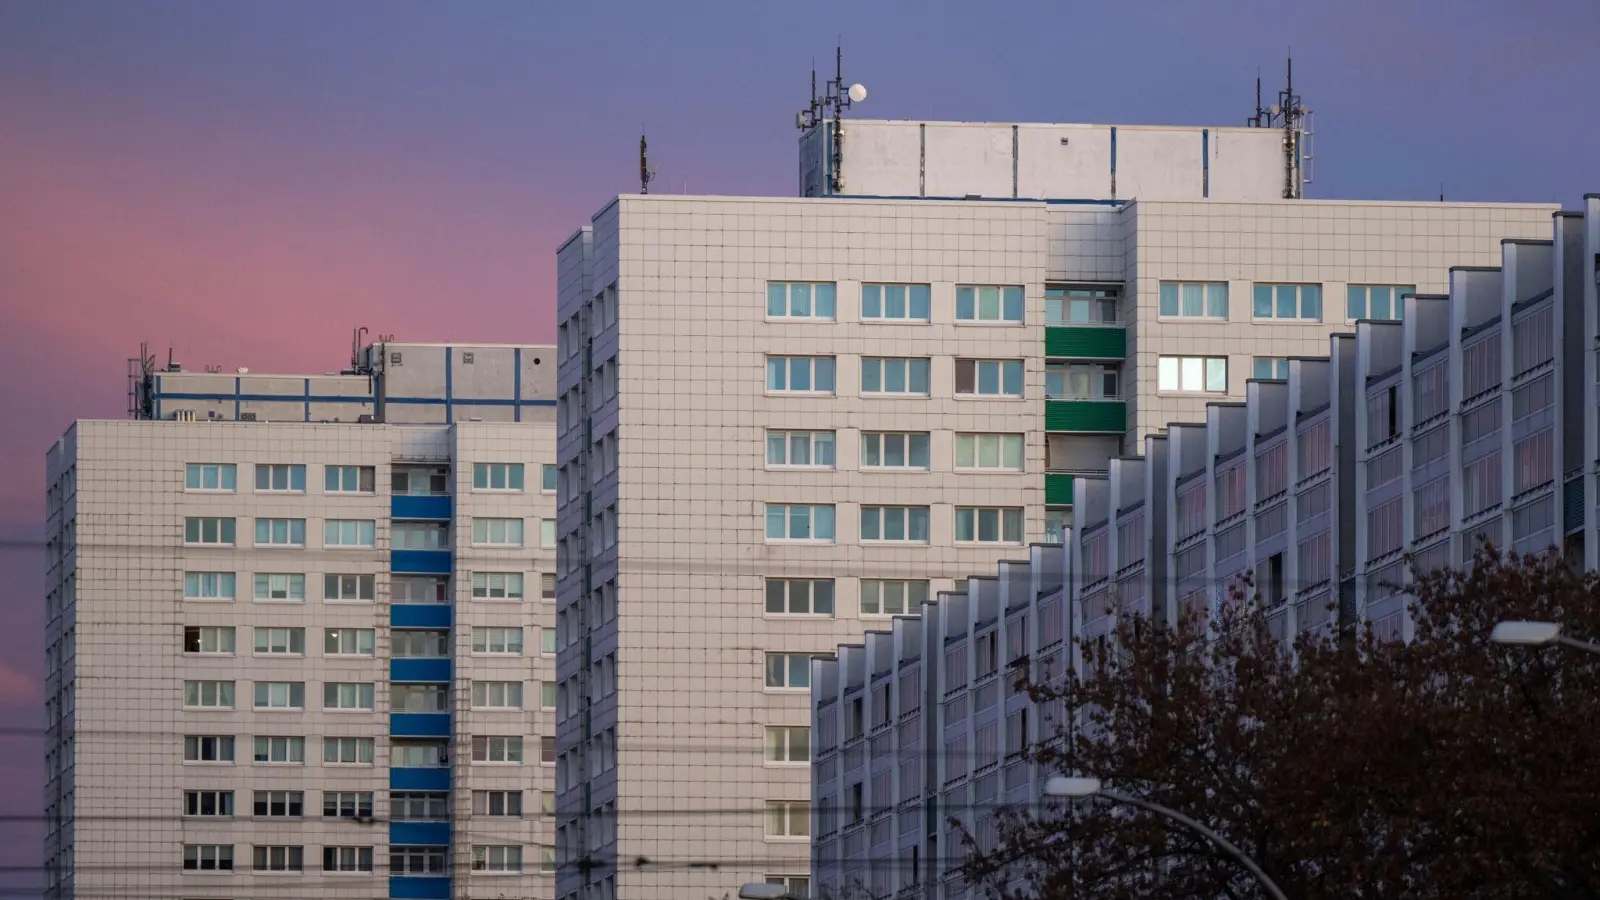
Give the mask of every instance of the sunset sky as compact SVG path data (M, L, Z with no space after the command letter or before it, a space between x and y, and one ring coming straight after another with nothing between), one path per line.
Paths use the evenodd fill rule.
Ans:
M1379 199L1452 199L1574 203L1600 188L1600 119L1594 65L1600 7L1594 0L1451 0L1016 2L356 2L96 2L0 0L0 586L0 719L15 729L42 721L42 550L43 451L75 418L124 416L127 361L142 340L188 364L318 373L343 364L356 325L407 340L553 341L554 248L612 195L637 189L637 137L648 130L661 192L793 195L796 177L794 113L806 102L811 61L830 65L836 39L844 40L847 78L871 89L861 117L1239 125L1253 109L1255 75L1274 93L1292 44L1298 85L1316 115L1317 197ZM0 889L38 882L41 740L0 732Z

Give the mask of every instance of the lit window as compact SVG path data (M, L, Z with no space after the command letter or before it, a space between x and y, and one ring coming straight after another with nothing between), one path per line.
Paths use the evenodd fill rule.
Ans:
M920 358L869 358L861 359L861 390L863 394L887 394L925 397L929 395L930 360Z
M255 490L259 492L284 492L303 493L306 488L306 469L305 465L269 464L256 464L255 469Z
M186 465L186 474L185 489L193 491L206 491L233 492L236 488L236 467L232 464L201 464L191 463Z
M930 466L930 433L896 433L862 432L861 468L888 469L928 470Z
M862 579L860 583L860 614L865 615L900 615L913 614L929 599L929 582L925 580L892 580Z
M191 654L233 655L235 651L235 629L231 626L187 626L184 630L184 652Z
M835 283L780 282L769 282L767 286L767 317L777 318L833 320L835 316Z
M522 491L524 483L523 465L519 463L475 463L473 467L473 486L475 490L510 491Z
M972 286L962 285L956 287L956 321L962 322L1022 323L1024 315L1024 292L1021 286Z
M766 505L766 537L771 540L816 541L828 542L835 540L835 508L831 505L770 504Z
M765 611L772 614L833 616L834 612L834 582L830 579L766 579L765 596Z
M832 469L835 464L835 433L831 431L777 431L769 430L766 435L766 462L768 466L781 467Z
M1321 296L1321 286L1316 284L1258 284L1253 289L1253 314L1256 319L1272 319L1296 321L1322 321Z
M1018 398L1023 396L1023 362L1019 360L994 360L956 359L955 364L955 392L959 396L1011 397Z
M1022 471L1024 462L1024 436L1020 434L989 434L957 433L955 445L955 465L957 469L995 470L1004 471Z
M1179 318L1228 319L1228 284L1220 282L1178 282L1162 281L1159 288L1159 313L1162 317Z
M1415 286L1387 285L1348 285L1347 290L1347 318L1352 321L1365 319L1397 321L1403 318L1404 298L1415 295Z
M930 286L925 284L862 284L861 289L861 320L866 321L889 321L926 322L930 320Z
M1023 508L958 507L955 511L955 540L962 542L999 543L1021 543L1023 539Z
M770 392L832 395L835 391L835 359L831 357L805 357L769 356L766 361L767 367L767 378L766 389Z
M1227 366L1227 357L1189 357L1163 356L1158 358L1158 391L1226 393L1228 389Z
M879 541L925 543L929 540L929 508L924 506L911 507L891 506L862 506L861 511L861 525L860 536L863 541Z

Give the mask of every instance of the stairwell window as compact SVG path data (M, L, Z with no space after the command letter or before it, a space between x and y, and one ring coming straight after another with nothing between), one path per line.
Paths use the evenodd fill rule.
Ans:
M955 539L960 542L1021 544L1023 540L1023 508L958 507L955 511Z
M797 394L834 395L836 389L835 378L835 357L770 356L766 358L767 370L767 392Z
M1226 320L1228 316L1228 285L1224 282L1197 282L1163 281L1159 287L1159 315L1164 318Z
M236 489L236 466L232 464L202 463L191 463L186 465L185 489L189 491L209 491L225 493L233 493Z
M1024 369L1022 360L1001 360L957 359L955 363L955 391L957 396L998 397L1019 398L1023 397L1023 383Z
M1158 390L1165 392L1226 393L1228 389L1227 357L1162 356L1158 358Z
M834 320L836 305L836 287L834 283L818 282L769 282L767 286L767 314L768 318L795 319Z
M1022 324L1024 317L1024 289L1019 286L987 286L961 285L956 287L956 322Z
M830 542L835 539L835 508L830 505L780 504L766 504L766 536L767 540Z
M1253 316L1258 320L1266 319L1311 322L1322 322L1321 284L1258 284L1253 287Z
M861 289L861 320L872 322L899 322L924 323L930 321L931 301L931 290L928 284L862 284Z

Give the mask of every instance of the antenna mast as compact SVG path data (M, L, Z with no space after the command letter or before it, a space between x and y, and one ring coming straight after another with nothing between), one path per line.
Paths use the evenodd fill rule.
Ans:
M1292 54L1287 60L1286 87L1278 92L1278 102L1269 109L1261 107L1261 82L1258 75L1256 82L1256 110L1253 116L1247 118L1247 127L1281 128L1283 132L1282 145L1284 156L1284 184L1282 194L1283 199L1302 199L1304 185L1312 182L1311 121L1311 110L1305 107L1301 96L1293 90Z
M836 68L834 77L826 81L823 96L818 97L816 87L816 72L813 66L810 104L796 116L796 127L803 131L808 131L825 123L830 109L832 114L831 157L831 170L828 187L830 195L843 193L842 167L843 146L842 113L856 102L863 101L867 95L865 87L859 84L845 85L842 78L842 45L836 47Z
M649 184L656 178L656 169L648 164L647 144L646 137L642 131L639 144L639 155L640 167L639 171L641 194L649 194Z

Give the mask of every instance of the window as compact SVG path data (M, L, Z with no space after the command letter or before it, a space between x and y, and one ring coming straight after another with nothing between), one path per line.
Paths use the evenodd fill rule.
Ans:
M1253 361L1252 377L1256 379L1272 379L1287 380L1289 373L1289 362L1287 358L1255 357Z
M304 764L304 737L264 736L255 736L253 743L253 761L257 763L282 764Z
M770 504L766 504L766 536L768 540L817 541L833 541L835 534L835 508L831 505Z
M1513 445L1513 497L1553 482L1556 475L1552 428L1546 428L1525 437Z
M306 488L306 470L304 465L270 464L256 464L255 469L255 490L259 492L304 492Z
M1023 539L1023 508L988 508L958 507L955 511L956 541L991 543L1021 543Z
M1227 368L1227 357L1186 357L1164 356L1158 358L1158 391L1226 393L1228 389Z
M339 466L329 465L324 468L325 476L324 493L375 493L375 468L371 466Z
M441 875L446 873L446 859L447 847L427 847L395 846L390 847L390 875Z
M299 791L255 791L253 797L253 815L257 817L292 818L301 818L304 813L304 794Z
M553 765L556 761L556 749L555 738L552 736L545 736L540 738L540 763L546 765Z
M810 897L810 876L796 875L766 875L764 883L785 886L788 897L803 900ZM916 868L913 864L911 884L916 884ZM913 848L913 861L915 858L915 848Z
M375 599L375 575L337 574L325 574L324 579L324 600L331 602L369 602Z
M287 601L303 601L305 597L305 575L296 573L256 573L253 579L254 599L260 601L282 600Z
M325 628L324 654L330 656L353 656L372 657L375 652L375 630L370 628Z
M923 506L908 507L898 506L862 506L860 536L863 541L883 541L925 543L929 540L929 507Z
M473 468L473 489L478 490L509 491L522 491L524 483L523 463L474 463Z
M766 836L770 838L777 837L810 837L810 802L802 800L786 800L782 801L766 801Z
M540 683L541 689L541 708L545 710L554 710L557 705L557 696L558 692L556 683L552 681L543 681Z
M1258 284L1253 289L1253 314L1256 319L1268 319L1310 321L1322 321L1321 298L1321 286L1316 284Z
M929 582L925 580L892 580L862 579L860 583L860 611L862 615L903 615L915 613L929 598Z
M374 805L372 792L339 792L325 791L323 795L324 799L323 816L329 818L372 818ZM392 803L391 808L392 819L394 810Z
M766 435L766 465L774 467L815 468L832 469L835 464L835 433L831 431L775 431L769 430Z
M522 850L521 846L497 845L473 845L471 849L471 869L476 872L520 873L522 869Z
M1023 470L1024 434L989 434L957 433L955 441L955 465L957 469L1019 471Z
M866 321L891 321L926 322L930 320L931 299L929 285L923 284L900 285L894 284L862 284L861 289L861 320Z
M810 728L805 726L768 726L766 730L766 761L774 763L807 763L811 760L810 739Z
M255 682L253 686L253 705L255 709L283 709L298 710L304 708L305 687L303 682Z
M1223 282L1174 282L1164 281L1159 284L1159 315L1163 317L1185 318L1228 319L1228 284Z
M557 490L559 475L557 466L553 464L543 464L541 467L541 491L544 493L553 493Z
M184 849L184 858L183 867L185 871L230 871L234 869L233 859L234 849L233 845L185 844Z
M450 655L449 632L441 630L429 630L393 629L391 633L391 656L395 658L444 658Z
M766 688L791 689L810 689L809 675L810 654L795 653L767 652L765 656Z
M305 519L267 519L259 518L254 521L255 541L256 546L284 546L301 547L305 546L306 523Z
M835 359L831 357L803 357L769 356L766 361L767 367L767 383L766 388L769 392L822 394L831 396L835 391Z
M234 792L230 790L191 790L184 793L184 815L191 817L230 817L234 815Z
M299 872L303 871L303 847L296 846L271 845L267 846L258 845L253 847L253 861L252 866L255 871Z
M184 600L203 600L230 601L235 599L236 589L236 574L231 572L185 572Z
M541 589L541 599L554 601L556 597L556 578L554 574L550 573L545 573L540 575Z
M767 317L772 318L790 318L831 320L835 319L836 289L834 283L778 282L769 282L767 286Z
M391 685L390 700L390 710L394 712L425 713L449 711L449 699L447 686L439 684L425 684L395 683Z
M520 764L523 759L523 739L519 736L489 736L477 735L472 737L472 761L482 763L507 763Z
M473 813L477 815L497 817L520 817L522 813L522 791L500 791L473 791Z
M811 615L832 616L834 612L834 585L832 579L782 579L768 578L766 582L766 612L772 614Z
M521 682L505 682L473 681L472 686L472 704L474 708L495 709L522 709L522 692L523 686Z
M1349 285L1347 289L1347 318L1352 321L1364 319L1375 320L1399 320L1403 319L1404 298L1415 294L1415 286L1381 285Z
M1024 292L1021 286L956 286L956 321L961 322L989 322L1022 323L1024 316Z
M473 653L521 655L523 651L523 633L521 628L513 627L502 628L498 627L474 627L472 631L473 639Z
M187 626L184 630L184 653L195 654L234 655L235 650L235 629L230 626Z
M235 544L236 530L236 521L232 518L206 517L187 517L185 521L185 544L231 546Z
M1462 476L1463 518L1469 518L1499 505L1502 499L1502 486L1500 462L1500 454L1498 450L1464 466Z
M1118 322L1118 291L1114 288L1078 288L1052 287L1046 289L1046 312L1045 325L1050 326L1073 325L1083 323L1109 324Z
M398 467L392 470L392 494L403 496L443 496L449 494L449 470L442 467Z
M442 792L390 792L390 819L396 821L440 821L449 819L449 794Z
M930 363L929 359L907 358L862 358L861 363L861 390L863 394L885 394L908 395L925 397L929 395Z
M958 396L986 396L1019 398L1023 396L1023 362L1019 360L991 360L957 359L955 363L956 382L955 391Z
M555 655L557 652L557 636L556 629L552 628L539 628L541 642L540 651L542 655Z
M369 711L374 708L374 683L352 683L330 682L324 684L324 710L362 710Z
M494 599L523 600L523 577L522 573L474 572L472 578L472 596L476 599Z
M523 520L519 518L473 518L473 543L478 545L519 547L523 546Z
M186 475L185 486L186 490L203 491L234 492L236 488L236 467L232 464L215 464L191 463L186 465Z
M324 764L349 765L372 765L374 761L374 742L372 738L352 737L324 737L322 741L323 751L323 760Z
M323 869L327 872L356 872L369 873L373 871L373 848L368 846L323 846Z
M1053 545L1059 545L1064 543L1066 533L1069 528L1068 520L1070 516L1069 511L1059 507L1050 507L1045 509L1044 524L1045 531L1043 543Z
M375 524L373 520L343 520L331 519L325 521L324 547L371 548L375 546Z
M184 681L184 706L188 708L230 710L234 708L234 681Z
M550 816L555 814L555 791L539 791L539 808L540 814Z
M540 519L540 547L545 549L554 548L556 545L556 521L553 519ZM612 539L613 545L616 540L613 533Z
M235 738L230 735L185 735L184 740L184 762L233 763L235 759Z
M1116 399L1120 397L1120 368L1115 365L1076 363L1047 363L1045 373L1046 399Z
M391 766L405 768L433 768L447 766L449 756L447 743L428 741L396 741L391 743Z
M930 468L930 435L926 433L899 433L863 432L860 464L862 469L900 469L926 471Z

